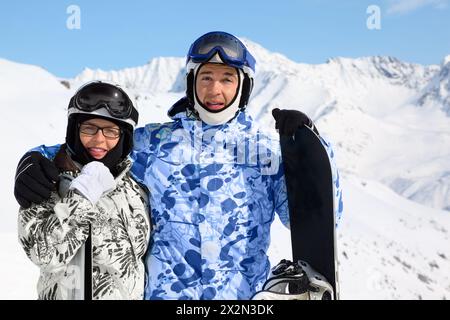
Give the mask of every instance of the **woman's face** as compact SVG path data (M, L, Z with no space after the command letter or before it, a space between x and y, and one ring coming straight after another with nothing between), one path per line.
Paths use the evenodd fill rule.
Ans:
M79 133L81 142L85 148L93 158L99 160L106 156L107 153L116 146L120 138L121 129L114 123L105 119L95 118L84 121L81 125Z

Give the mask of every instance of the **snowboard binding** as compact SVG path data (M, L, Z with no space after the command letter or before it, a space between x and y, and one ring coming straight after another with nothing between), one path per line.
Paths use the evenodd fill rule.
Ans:
M255 294L251 300L332 300L334 296L333 293L333 288L323 276L309 266L309 264L301 260L296 263L283 259L279 264L272 268L269 278L263 286L263 290Z

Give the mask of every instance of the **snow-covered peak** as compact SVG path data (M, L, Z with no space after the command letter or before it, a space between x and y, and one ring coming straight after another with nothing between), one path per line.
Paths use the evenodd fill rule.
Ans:
M444 58L441 64L443 66L441 67L446 67L450 66L450 55L448 55L445 57Z
M431 80L418 101L419 105L427 107L437 107L441 109L446 115L450 117L450 55L447 55L442 62L439 70Z
M446 82L447 86L447 88L450 88L448 85L450 84L450 55L449 55L445 57L441 65L441 69L439 75L440 80Z
M109 71L86 69L71 81L78 86L89 81L96 80L107 80L124 86L125 88L150 92L159 92L170 91L175 84L181 70L184 66L184 61L182 58L168 57L159 57L151 59L147 64L142 66L122 69L122 70Z
M256 72L263 71L270 69L281 68L280 72L281 71L286 70L292 68L297 64L280 53L272 52L268 50L262 46L246 38L240 38L249 51L254 57L256 61Z
M435 75L439 68L438 66L423 66L418 64L403 62L396 58L391 56L370 56L353 59L340 57L329 59L326 63L331 66L339 67L341 72L358 74L371 79L379 79L390 82L392 84L404 86L414 89L419 90L423 89L431 78Z

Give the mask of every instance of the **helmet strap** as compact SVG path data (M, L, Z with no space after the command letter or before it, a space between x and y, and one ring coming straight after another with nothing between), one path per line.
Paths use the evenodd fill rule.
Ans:
M249 101L250 95L253 88L253 79L249 79L251 78L244 72L243 71L244 76L242 88L240 104L239 103L239 107L241 110L245 108L247 105Z

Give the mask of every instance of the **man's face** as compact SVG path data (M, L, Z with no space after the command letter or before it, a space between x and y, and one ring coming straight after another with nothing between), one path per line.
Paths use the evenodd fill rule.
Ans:
M211 63L207 63L200 67L196 80L196 91L199 101L210 110L214 110L215 111L220 110L228 106L235 96L237 92L238 84L238 74L236 69L223 64Z

